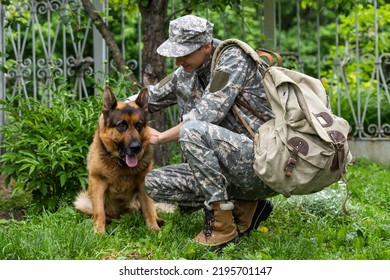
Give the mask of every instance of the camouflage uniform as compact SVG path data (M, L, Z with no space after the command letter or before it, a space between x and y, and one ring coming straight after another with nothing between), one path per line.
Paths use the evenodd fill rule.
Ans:
M275 195L273 191L262 183L253 171L253 143L248 132L240 120L232 111L232 107L236 99L242 99L257 111L262 113L266 120L273 117L266 100L258 64L241 49L237 46L231 46L221 54L214 71L210 74L211 57L198 69L191 73L187 73L180 67L169 76L156 85L148 87L150 110L157 110L173 104L178 104L180 116L184 123L180 131L179 141L186 163L162 167L152 171L146 176L145 188L147 192L155 201L172 203L184 206L200 207L218 201L231 199L250 200L262 199ZM263 122L246 109L237 105L238 112L255 132ZM173 45L166 46L162 44L157 51L161 54L175 57L185 55L185 52L177 53ZM221 42L213 38L213 49ZM188 25L189 30L194 27L193 23L190 18ZM186 28L186 24L181 21L180 28ZM202 28L199 33L208 28ZM171 25L170 30L176 27Z

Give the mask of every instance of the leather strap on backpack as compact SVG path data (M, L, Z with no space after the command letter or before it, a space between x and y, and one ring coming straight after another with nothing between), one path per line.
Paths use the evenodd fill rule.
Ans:
M269 119L265 117L259 112L255 110L245 101L241 99L236 98L235 101L237 103L248 110L250 112L259 119L263 121L264 122L268 121Z
M275 52L265 49L259 49L255 51L257 52L257 53L261 58L266 57L269 63L267 64L270 66L274 65L274 60L273 56L275 56L277 60L277 66L282 66L282 58L279 53Z
M251 127L249 125L240 114L237 108L237 105L235 104L233 104L232 109L233 113L237 114L236 115L240 120L251 136L253 140L253 137L254 139L255 134Z

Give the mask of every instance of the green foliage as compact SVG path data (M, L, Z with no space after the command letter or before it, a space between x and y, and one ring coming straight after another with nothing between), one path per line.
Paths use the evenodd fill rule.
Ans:
M325 0L318 2L320 1L314 0L301 0L301 5L303 9L307 9L308 7L312 7L315 9L320 9L322 5L323 6L334 8L337 13L347 12L352 8L355 3L355 0ZM320 4L320 7L317 6L317 4Z
M373 32L374 22L374 6L359 4L354 6L353 12L348 13L340 16L339 31L339 38L342 43L337 47L331 45L328 49L331 59L322 72L323 81L326 88L330 94L332 106L335 112L341 115L348 120L352 127L359 127L362 125L367 128L369 124L378 123L379 116L377 112L381 112L381 117L382 121L390 118L389 102L386 96L386 91L382 84L386 83L384 76L378 75L379 71L386 76L388 71L384 57L378 58L383 60L381 65L376 63L375 32ZM390 16L389 18L390 3L377 7L378 31L378 55L389 52L390 48L388 42L390 39ZM361 124L361 120L355 120L350 107L357 108L359 103L361 112L365 108L364 124ZM335 30L335 24L333 23L323 28L323 30ZM358 26L356 19L358 13Z
M180 15L175 15L175 18L190 13L201 17L206 18L214 24L213 33L214 37L222 40L230 38L237 38L245 41L256 48L260 48L263 44L265 37L260 31L261 29L259 14L262 4L260 1L246 1L244 5L241 0L207 1L188 0L183 2L182 6L186 7ZM245 32L241 31L245 28Z
M129 81L126 77L131 74L129 73L124 74L118 71L113 71L110 75L106 80L105 84L109 85L118 100L124 100L128 98L130 96L137 93L138 92L134 92L134 89L137 89L137 86L138 85L131 81ZM95 85L95 89L96 88L101 92L103 92L103 88L102 88L97 85Z
M103 236L93 234L92 225L91 220L85 220L81 214L76 213L74 209L67 207L55 213L44 212L40 215L29 216L27 219L20 222L13 222L3 225L2 230L0 234L1 238L5 237L6 231L10 231L14 234L12 238L7 239L6 243L2 243L3 249L1 255L1 259L11 259L16 260L20 259L31 260L38 259L42 260L53 259L85 259L96 258L96 254L100 254L95 250L100 247L106 247L108 239Z
M84 100L78 101L69 93L68 84L64 83L51 93L53 99L50 107L33 99L25 99L18 97L1 102L9 122L0 129L4 136L4 142L2 146L6 151L1 160L1 173L7 176L7 184L12 177L15 181L13 188L32 194L33 200L39 208L55 209L61 200L70 201L74 195L76 191L86 187L87 182L86 173L86 156L96 124L101 106L101 101L94 97Z
M6 176L6 185L14 180L12 188L15 193L14 198L21 196L26 197L32 196L32 201L39 211L43 208L55 211L61 201L68 202L72 201L79 190L87 188L87 179L86 160L87 154L96 126L98 117L101 112L101 96L93 96L79 101L72 93L71 84L55 80L61 85L57 88L51 87L43 87L39 94L41 99L47 101L46 103L32 98L25 99L21 96L0 102L6 114L7 123L0 130L4 138L2 147L6 152L2 155L0 173ZM117 71L112 74L106 81L114 92L118 100L122 100L133 94L134 84L126 79L125 75ZM5 209L11 207L4 204ZM103 88L97 88L102 93Z
M0 72L2 72L6 74L9 70L14 68L16 66L17 62L15 60L11 59L6 59L5 61L4 59L4 64L0 64ZM7 57L7 55L2 53L0 50L0 58Z
M9 189L3 188L3 178L1 178L0 185L1 183L0 190L0 211L10 212L8 213L12 216L16 213L21 213L25 211L26 205L29 205L31 198L30 194L22 192L15 192L17 191L12 192ZM1 219L0 222L1 224Z

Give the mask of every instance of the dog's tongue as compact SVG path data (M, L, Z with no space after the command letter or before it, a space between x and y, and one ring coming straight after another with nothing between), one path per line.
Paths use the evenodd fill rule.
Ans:
M133 167L137 166L138 162L138 159L136 155L131 156L127 155L126 156L126 163L128 166L129 167Z

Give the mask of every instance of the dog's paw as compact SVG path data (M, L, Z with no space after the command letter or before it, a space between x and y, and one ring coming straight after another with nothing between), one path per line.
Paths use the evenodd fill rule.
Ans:
M105 235L106 233L105 229L101 230L103 229L96 229L95 227L94 231L96 234L100 234Z
M152 231L156 231L154 232L160 231L160 228L157 224L153 225L148 224L148 226L147 224L148 228Z
M94 232L100 234L106 234L105 226L94 226Z
M165 220L158 217L156 217L156 218L152 220L154 221L146 221L146 223L149 229L153 231L159 231L161 226L163 226L165 222Z

